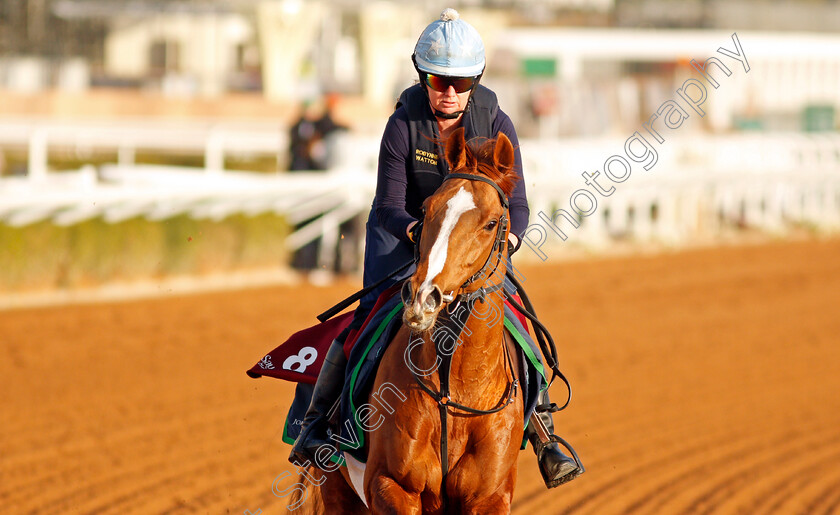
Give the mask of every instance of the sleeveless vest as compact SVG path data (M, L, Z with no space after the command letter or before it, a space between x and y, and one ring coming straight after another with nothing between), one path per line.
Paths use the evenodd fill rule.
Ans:
M423 201L434 193L442 183L445 176L449 171L441 147L435 140L440 137L437 127L437 123L430 108L427 97L420 84L415 84L402 92L395 108L403 106L407 113L408 117L410 155L408 156L407 173L406 211L417 219L422 218L421 208ZM492 127L498 111L498 104L496 94L480 84L475 89L462 119L462 125L465 129L465 137L468 141L476 137L491 138L495 136Z

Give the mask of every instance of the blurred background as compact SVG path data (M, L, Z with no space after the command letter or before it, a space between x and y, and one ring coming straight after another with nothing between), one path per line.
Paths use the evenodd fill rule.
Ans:
M379 138L400 92L416 80L410 56L419 33L447 7L455 7L484 37L488 66L483 82L497 93L520 138L533 225L529 238L543 255L524 245L515 258L537 311L557 341L562 369L576 390L569 409L555 415L557 433L576 446L588 472L562 488L545 490L530 449L520 454L514 514L840 513L840 383L840 237L840 4L835 0L464 0L458 1L258 0L0 0L0 393L0 513L282 513L288 500L277 492L295 481L282 431L295 386L289 382L246 378L245 371L291 334L315 323L315 315L359 289L365 220L374 195ZM638 131L659 155L649 170L635 160L626 181L610 183L603 167L614 155L628 160L626 141ZM701 117L676 91L692 79L707 87ZM598 204L562 222L565 241L546 222L559 210L586 209L585 189ZM686 114L679 128L667 128L663 108L677 104ZM720 85L714 89L696 68L713 56L730 69L729 77L711 61L706 70ZM599 172L598 185L616 190L604 197L581 176ZM718 49L735 52L735 32L750 70ZM656 113L661 143L645 127ZM562 402L567 392L556 384L551 399Z
M445 6L443 2L254 0L2 0L0 9L0 284L4 290L75 288L117 281L237 271L297 270L316 283L359 271L364 219L372 199L379 137L399 93L416 80L409 56L419 33ZM606 252L630 245L675 247L753 235L835 230L840 224L837 171L840 160L836 113L840 95L840 10L834 1L592 0L506 1L450 1L483 34L489 62L483 82L496 92L519 132L533 216L565 207L571 193L583 186L581 173L602 170L605 159L621 152L624 143L688 79L702 77L689 63L717 56L734 70L729 78L712 65L721 87L708 89L703 118L693 112L680 129L666 130L656 166L649 171L638 170L598 207L565 242L552 236L541 249L556 257L576 252ZM734 50L732 35L736 30L751 70L717 52L720 47Z

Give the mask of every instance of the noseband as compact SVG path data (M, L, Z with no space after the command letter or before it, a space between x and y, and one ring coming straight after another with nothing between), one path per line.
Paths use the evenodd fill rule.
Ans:
M492 186L497 192L504 211L498 221L496 233L493 245L481 269L470 277L460 286L459 290L464 290L471 284L480 278L487 278L491 277L501 262L505 248L505 237L508 225L508 218L509 202L504 192L493 180L481 175L464 173L450 173L443 180L462 179L484 182ZM453 291L448 295L444 294L444 300L448 302L457 301L469 302L478 299L483 300L487 294L495 292L503 287L504 279L500 282L489 287L482 287L472 292L466 292L455 297ZM485 273L490 266L494 253L496 254L495 264L489 274Z

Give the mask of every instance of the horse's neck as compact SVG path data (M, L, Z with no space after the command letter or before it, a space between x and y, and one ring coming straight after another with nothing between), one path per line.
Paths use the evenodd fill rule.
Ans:
M473 369L489 372L504 366L504 307L501 292L489 295L484 303L477 303L476 309L481 309L481 316L477 316L474 312L468 319L461 339L462 343L453 355L453 371L457 371L459 366L466 371Z
M509 374L506 370L506 364L504 334L504 304L502 290L487 295L484 302L477 301L460 334L459 342L451 354L451 365L449 369L449 382L454 401L479 403L490 400L488 396L502 390L506 387ZM437 358L447 359L441 349L444 338L432 338L435 345L425 345L424 361L429 365L433 364ZM440 366L438 370L438 376L446 371L446 367ZM436 346L438 354L436 359L435 351Z

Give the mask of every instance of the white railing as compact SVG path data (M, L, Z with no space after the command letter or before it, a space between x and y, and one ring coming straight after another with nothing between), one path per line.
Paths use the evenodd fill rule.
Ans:
M197 218L222 219L233 213L256 214L270 212L286 215L292 223L314 216L329 214L334 223L340 224L368 207L376 179L370 173L349 173L345 170L288 174L280 176L243 172L232 172L211 176L186 168L139 165L128 167L117 165L106 165L97 170L90 166L74 172L54 173L37 182L24 177L3 178L0 182L0 221L11 226L21 226L48 219L59 225L70 225L98 216L110 223L141 215L152 220L159 220L182 214ZM289 246L294 249L319 236L307 225L289 239ZM312 222L319 227L322 222Z
M138 150L187 153L204 156L205 172L214 173L223 169L225 156L229 154L258 154L278 156L286 152L288 141L286 129L279 124L253 121L240 123L208 121L171 121L167 122L136 120L72 122L46 121L27 119L6 119L0 122L0 148L7 145L28 148L28 177L34 180L46 174L48 169L48 152L50 148L69 148L78 151L100 150L113 151L118 155L119 165L133 165Z
M654 145L659 154L657 163L648 171L632 161L632 173L624 183L612 183L602 173L597 180L603 188L616 187L612 195L604 196L585 184L581 172L603 171L603 164L613 153L625 158L623 140L539 142L522 142L525 163L532 224L543 223L546 235L542 250L566 244L545 222L540 222L539 211L550 217L560 208L574 214L569 200L575 191L585 187L592 193L598 204L594 212L587 217L579 217L580 227L576 229L568 222L557 222L570 243L581 243L590 247L602 247L617 238L653 240L676 246L701 237L713 237L730 228L750 227L773 233L783 233L798 224L829 232L840 229L840 135L768 134L751 134L720 137L697 136ZM529 239L537 246L540 231L536 228ZM584 200L581 207L589 207Z
M561 207L571 213L570 198L576 190L588 189L599 203L591 215L581 218L577 230L567 222L561 227L568 236L567 243L548 229L542 249L573 243L599 249L615 239L652 240L678 245L734 227L752 227L779 234L797 224L829 231L840 229L840 135L768 134L697 136L671 139L656 147L659 161L648 172L634 162L630 178L621 183L612 183L602 174L597 181L604 187L616 187L611 196L602 196L584 182L581 172L603 171L603 162L613 154L623 155L624 140L602 139L522 142L532 224L543 224L538 213L550 216ZM292 224L318 217L289 236L288 247L294 250L319 237L325 240L321 248L332 249L339 239L338 225L367 210L373 197L379 138L346 136L337 144L335 167L329 172L269 174L142 165L114 164L95 168L89 165L78 171L0 178L0 222L17 227L46 219L65 226L98 216L111 223L135 216L158 220L184 213L197 218L221 219L233 213L273 212L285 215ZM193 148L205 148L209 142L192 136ZM248 139L240 135L224 138L227 143ZM536 243L538 230L529 237ZM50 141L59 133L50 131Z

